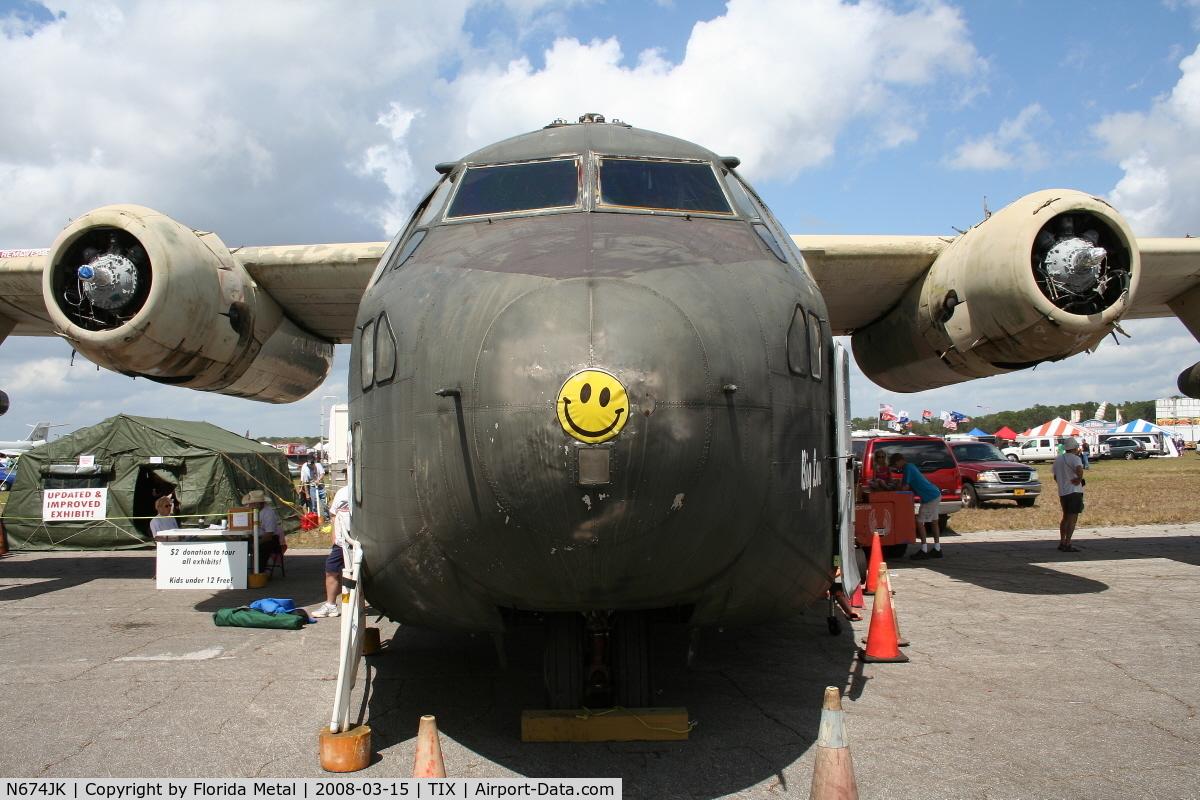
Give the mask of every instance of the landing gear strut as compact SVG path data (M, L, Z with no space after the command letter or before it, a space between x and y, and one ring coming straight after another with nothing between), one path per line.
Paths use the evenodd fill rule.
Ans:
M623 612L555 613L546 615L544 661L544 674L549 709L619 706L643 708L651 704L651 689L649 655L649 621L646 611L621 611Z

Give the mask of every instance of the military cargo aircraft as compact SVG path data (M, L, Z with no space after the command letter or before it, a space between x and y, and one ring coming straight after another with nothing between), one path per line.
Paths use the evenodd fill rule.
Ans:
M788 236L736 169L739 161L691 143L590 114L503 141L436 168L441 177L390 243L227 248L213 233L195 231L143 206L108 206L75 218L45 254L0 259L0 288L8 333L59 336L104 368L168 384L269 402L289 402L312 392L329 373L333 343L351 342L350 399L355 573L372 605L401 623L437 629L496 633L526 621L545 625L545 681L550 707L575 707L598 698L629 707L650 705L647 626L656 619L701 628L759 623L794 616L825 595L838 560L854 582L845 356L832 336L850 333L857 362L872 380L893 391L916 391L1027 368L1094 348L1126 318L1177 315L1200 336L1200 239L1136 239L1119 213L1102 199L1077 191L1051 190L1024 197L956 237ZM1200 397L1200 364L1180 376L1181 391Z

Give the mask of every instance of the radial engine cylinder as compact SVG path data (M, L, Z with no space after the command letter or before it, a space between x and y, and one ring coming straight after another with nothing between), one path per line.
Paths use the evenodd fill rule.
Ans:
M274 403L294 402L322 384L332 364L332 344L299 328L257 284L216 235L192 230L153 210L139 206L123 205L100 208L75 219L55 240L42 280L47 310L60 334L90 360L113 371L158 382Z
M886 316L853 334L852 345L856 360L866 375L883 388L899 392L914 392L1031 367L1046 361L1056 361L1095 347L1118 323L1136 291L1141 261L1132 232L1119 214L1103 200L1072 190L1048 190L1024 196L956 238Z

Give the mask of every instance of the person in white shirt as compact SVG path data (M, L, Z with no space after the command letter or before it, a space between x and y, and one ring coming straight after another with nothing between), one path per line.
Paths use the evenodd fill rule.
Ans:
M160 531L178 529L179 525L174 515L174 500L172 495L165 495L155 500L155 509L158 515L150 521L150 537L155 538Z
M306 491L309 501L309 510L318 513L324 512L324 516L328 516L327 496L324 484L325 471L323 467L316 459L315 455L310 454L307 461L302 465L300 473L300 480Z
M1063 441L1064 452L1053 461L1052 473L1057 485L1062 513L1059 529L1060 537L1059 550L1066 552L1079 552L1079 548L1072 546L1071 541L1079 516L1084 509L1084 496L1083 461L1080 456L1081 446L1079 440L1074 437L1067 437Z
M344 567L344 547L350 523L350 490L348 486L344 486L335 493L332 508L332 547L325 566L325 583L326 601L321 607L312 613L312 617L336 617L340 615L339 597L341 590L341 574Z

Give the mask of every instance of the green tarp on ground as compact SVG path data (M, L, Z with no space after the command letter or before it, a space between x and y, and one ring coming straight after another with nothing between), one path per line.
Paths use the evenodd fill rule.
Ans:
M102 550L144 547L152 543L148 532L155 494L172 484L181 507L178 520L186 526L195 525L201 515L214 525L252 489L263 489L288 533L299 529L295 490L283 453L207 423L120 415L33 449L20 457L17 477L1 517L11 550ZM43 490L62 488L107 488L106 520L43 521ZM80 466L80 456L92 456L95 467Z

